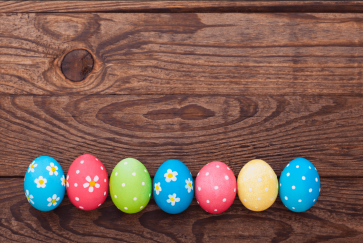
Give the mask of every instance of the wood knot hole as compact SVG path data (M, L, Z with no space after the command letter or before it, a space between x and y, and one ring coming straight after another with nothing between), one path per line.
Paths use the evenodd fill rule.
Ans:
M92 56L87 50L83 49L76 49L66 54L63 59L61 65L61 70L65 77L70 80L74 82L79 82L85 79L91 72L93 68L94 64L94 60Z

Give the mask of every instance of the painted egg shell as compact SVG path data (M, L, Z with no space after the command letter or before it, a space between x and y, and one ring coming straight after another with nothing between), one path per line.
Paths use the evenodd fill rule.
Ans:
M225 163L215 161L206 165L201 169L196 178L195 184L196 192L195 191L197 203L205 210L210 213L215 214L221 213L228 209L232 204L236 196L236 179L232 171Z
M320 178L318 173L315 167L309 160L302 158L297 158L288 163L282 172L280 179L280 196L281 200L286 207L292 211L297 212L302 212L307 210L313 206L317 200L319 196L320 190Z
M180 213L187 209L191 203L193 199L194 191L194 184L192 176L189 170L185 164L178 160L174 159L171 159L164 162L158 169L155 175L153 183L153 196L158 206L164 211L171 214L175 214Z
M268 209L275 201L278 194L278 180L276 175L273 169L264 161L259 159L255 159L247 163L241 170L238 176L237 182L238 186L238 195L240 200L245 207L253 211L262 211Z
M71 165L68 171L67 178L67 193L69 198L73 205L80 209L85 210L91 210L95 209L100 206L105 200L107 196L108 192L108 175L104 166L101 161L94 156L89 154L85 154L78 157Z
M49 211L54 209L60 204L63 199L65 192L65 178L64 173L59 163L54 159L48 156L42 156L35 159L29 166L25 175L24 184L24 188L27 199L30 204L37 209L41 211Z
M110 194L113 202L118 209L126 213L136 213L140 211L146 207L150 199L152 190L151 179L149 174L146 168L142 163L135 159L131 158L127 158L119 162L115 167L112 172L110 179Z

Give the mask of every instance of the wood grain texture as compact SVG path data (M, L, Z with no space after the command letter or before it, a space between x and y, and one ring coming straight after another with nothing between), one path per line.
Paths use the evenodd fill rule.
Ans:
M217 13L171 13L159 14L77 13L71 14L15 13L13 14L0 14L0 94L68 95L79 94L147 94L160 95L169 94L278 95L342 95L359 96L363 95L362 68L362 46L363 14L315 13L253 13L249 14ZM76 84L65 78L60 70L60 64L65 54L74 49L86 49L96 58L92 73L83 81Z
M346 96L243 96L199 95L159 96L145 95L141 96L113 95L65 96L9 96L0 96L0 167L0 176L23 176L32 160L41 155L53 156L60 163L66 172L72 161L81 154L90 153L102 160L109 174L119 160L129 157L137 158L147 167L151 175L155 174L159 166L168 159L175 158L184 162L195 176L206 163L217 160L227 163L237 175L244 164L253 159L258 158L266 160L279 175L287 163L297 157L306 157L312 161L323 177L355 177L363 175L363 98Z
M12 13L47 12L65 12L70 13L89 12L105 12L134 13L168 13L175 12L179 13L202 12L257 12L333 12L343 13L347 12L354 13L363 13L363 3L360 1L87 1L21 1L0 1L0 12Z
M70 241L83 242L107 242L120 240L126 242L241 242L241 240L249 242L361 242L363 238L363 217L362 213L363 205L363 178L337 179L331 179L325 178L321 180L322 189L319 199L311 209L303 213L295 213L288 210L279 199L268 210L261 212L252 212L245 208L237 198L231 207L224 213L217 215L207 214L194 200L189 208L181 214L171 215L164 212L151 200L148 206L139 213L130 215L123 213L116 208L109 197L101 207L92 211L82 211L73 206L66 196L63 201L55 210L48 212L39 212L28 203L24 194L23 179L0 179L0 199L1 203L0 212L1 217L0 230L1 241L19 241L23 242L42 241L53 241L66 242Z

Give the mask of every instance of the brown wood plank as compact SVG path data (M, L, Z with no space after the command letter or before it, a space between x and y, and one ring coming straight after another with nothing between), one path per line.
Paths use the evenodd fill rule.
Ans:
M154 96L148 95L138 96L100 95L78 96L31 96L0 96L0 176L23 176L30 162L36 157L43 155L51 156L60 162L66 172L74 159L84 153L91 153L100 159L105 165L109 174L120 159L131 157L135 157L145 164L152 176L166 159L175 158L184 162L195 176L206 163L217 160L227 163L237 175L242 166L250 160L257 158L266 160L278 175L289 161L297 157L306 157L313 162L323 177L339 176L352 177L363 175L363 97L301 96L234 96L204 95Z
M17 14L0 14L0 94L66 95L72 94L213 94L238 95L242 94L285 95L351 95L361 96L363 92L362 72L363 50L362 38L363 24L363 14L315 13L260 13L256 14L242 13L186 13L158 14L80 13L66 14L21 13ZM83 81L75 83L65 79L60 69L63 56L72 50L81 48L89 50L96 60L91 74Z
M115 12L150 12L154 13L167 12L231 12L340 12L338 13L347 12L363 12L363 3L359 1L92 1L88 2L84 1L0 1L0 12L14 13L35 12Z
M331 179L325 178L321 180L322 186L320 197L314 206L309 210L303 213L294 213L285 208L279 199L268 210L261 212L252 212L245 208L237 198L231 208L219 215L208 214L193 200L192 205L183 213L176 215L172 215L162 212L152 199L146 208L139 213L130 215L123 213L116 208L109 197L103 205L96 210L86 212L78 209L72 205L66 196L59 207L49 212L40 212L30 206L24 194L23 179L0 179L0 198L1 202L0 213L1 217L0 234L2 241L58 241L62 242L67 241L87 242L96 241L111 241L120 240L126 242L238 242L242 240L250 242L278 242L282 241L291 242L316 242L320 241L343 242L363 242L363 217L362 213L363 203L363 178L337 179Z

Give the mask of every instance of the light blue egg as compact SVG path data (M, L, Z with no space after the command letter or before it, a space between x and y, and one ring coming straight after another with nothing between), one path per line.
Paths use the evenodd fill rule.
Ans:
M185 164L178 160L174 159L171 159L166 161L160 166L155 175L153 182L153 195L154 199L159 207L164 211L171 214L175 214L180 213L187 209L191 203L194 195L194 183L193 178L189 170Z
M279 193L281 200L286 207L292 211L297 212L303 212L311 208L315 204L318 199L320 192L320 178L318 173L314 165L308 160L304 158L297 158L288 163L282 172L279 182L280 187L279 189Z
M27 199L30 204L35 208L41 211L49 211L54 209L60 204L63 199L65 192L66 181L64 173L59 163L54 159L48 156L42 156L35 159L29 166L25 175L24 184L24 188Z

